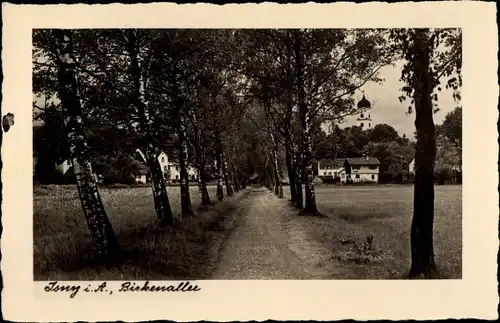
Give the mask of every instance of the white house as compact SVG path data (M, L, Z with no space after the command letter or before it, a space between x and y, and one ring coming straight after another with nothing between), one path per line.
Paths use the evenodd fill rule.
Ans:
M137 183L141 183L146 184L148 180L148 176L149 172L147 168L148 167L141 167L134 175L136 182Z
M380 162L377 158L366 155L362 157L346 158L347 163L346 172L346 177L351 180L355 183L369 183L367 182L377 183L379 179L379 170Z
M175 161L169 158L166 153L162 151L158 155L158 161L165 176L170 175L167 179L169 182L173 182L180 181L180 169L179 164ZM197 180L197 169L193 167L188 165L188 172L189 180L193 181Z
M415 158L413 158L409 164L409 172L410 174L414 174L415 172Z
M157 154L157 159L161 169L167 181L172 182L180 181L180 168L177 162L169 158L169 157L163 150ZM188 175L190 180L197 180L197 169L188 165ZM144 183L148 180L144 173L142 172L135 175L136 179L136 182L140 182ZM142 152L138 148L139 155L143 156Z
M65 175L68 170L72 167L72 165L69 159L66 159L68 160L64 160L61 164L56 164L55 166L57 171L58 171L63 175Z
M158 155L157 158L161 168L164 174L168 172L169 164L169 160L168 156L165 152L161 151Z
M379 178L379 170L380 162L376 157L364 156L363 157L327 159L323 159L318 162L318 176L324 180L337 180L341 183L346 183L348 180L357 183L367 182L377 183Z
M57 164L56 162L55 166L56 170L57 171L62 175L64 176L73 166L70 160L71 159L67 159L62 162L63 163ZM99 179L99 178L98 174L94 173L94 178L97 182Z
M318 161L318 175L321 179L326 180L330 179L332 180L336 178L342 178L341 174L344 173L345 175L344 163L345 165L345 158L337 158L333 159L322 159Z
M171 163L170 165L169 163L170 173L170 177L169 179L171 182L180 181L180 168L178 164L176 163ZM197 180L197 169L193 167L189 166L188 167L188 176L190 181L194 181Z

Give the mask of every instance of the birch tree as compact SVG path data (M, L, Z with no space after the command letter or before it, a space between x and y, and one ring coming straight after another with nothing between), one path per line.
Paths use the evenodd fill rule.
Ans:
M153 196L156 212L158 216L160 225L173 226L173 217L167 192L165 179L157 158L152 129L151 130L149 104L145 92L148 87L152 56L151 51L151 47L141 46L138 31L134 29L130 29L122 34L126 43L128 52L130 56L130 67L129 72L132 78L134 84L132 101L135 105L143 139L143 145L146 147L145 152L145 161L148 167L152 182Z
M67 130L70 158L76 178L78 191L83 210L90 230L100 256L107 260L117 256L120 250L119 244L104 208L93 173L88 148L84 134L84 125L82 119L82 109L78 91L78 84L75 71L76 59L73 52L73 45L72 32L68 30L53 30L52 35L58 72L57 76L59 88L58 93L65 116L65 126Z

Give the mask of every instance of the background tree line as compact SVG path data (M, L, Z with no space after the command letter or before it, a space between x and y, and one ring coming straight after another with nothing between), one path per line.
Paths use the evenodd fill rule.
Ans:
M328 132L320 128L316 129L313 147L313 154L316 161L325 158L360 157L364 154L378 158L381 163L379 181L381 183L392 183L411 182L413 177L408 166L415 156L416 140L407 138L404 133L401 137L394 128L387 124L377 124L371 129L363 130L355 125L341 129L336 123ZM436 166L434 174L436 182L441 184L448 183L458 183L461 179L461 149L462 111L460 106L447 114L442 124L436 126L437 153L436 158ZM314 167L317 168L317 162Z

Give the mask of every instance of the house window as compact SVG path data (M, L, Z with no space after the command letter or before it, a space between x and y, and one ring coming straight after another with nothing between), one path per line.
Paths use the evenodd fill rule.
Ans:
M369 123L369 127L371 127L371 123Z
M191 175L191 179L194 180L195 179L195 175Z
M164 168L164 172L167 172L168 170L168 168L165 164Z
M356 174L356 179L359 179L360 177L360 175L358 174Z
M364 123L362 121L360 125L361 127L362 129L364 127Z
M334 172L334 177L337 177L337 172Z
M332 172L328 172L328 175L332 175Z
M176 169L177 172L179 169L179 167L178 166L175 167Z
M377 168L377 166L371 165L370 164L369 169L374 170L378 169Z
M375 179L375 175L371 175L371 179L374 180Z
M352 166L352 169L355 170L360 170L360 166Z
M175 178L176 180L179 179L179 175L176 175Z
M363 118L364 118L364 114L362 113L360 117Z
M165 162L165 158L163 157L161 157L161 162L164 163Z

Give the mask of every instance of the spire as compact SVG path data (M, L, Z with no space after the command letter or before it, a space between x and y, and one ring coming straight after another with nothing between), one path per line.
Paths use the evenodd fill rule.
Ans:
M371 107L371 103L366 99L364 92L363 91L363 96L361 100L357 103L358 108L362 109L369 108Z

